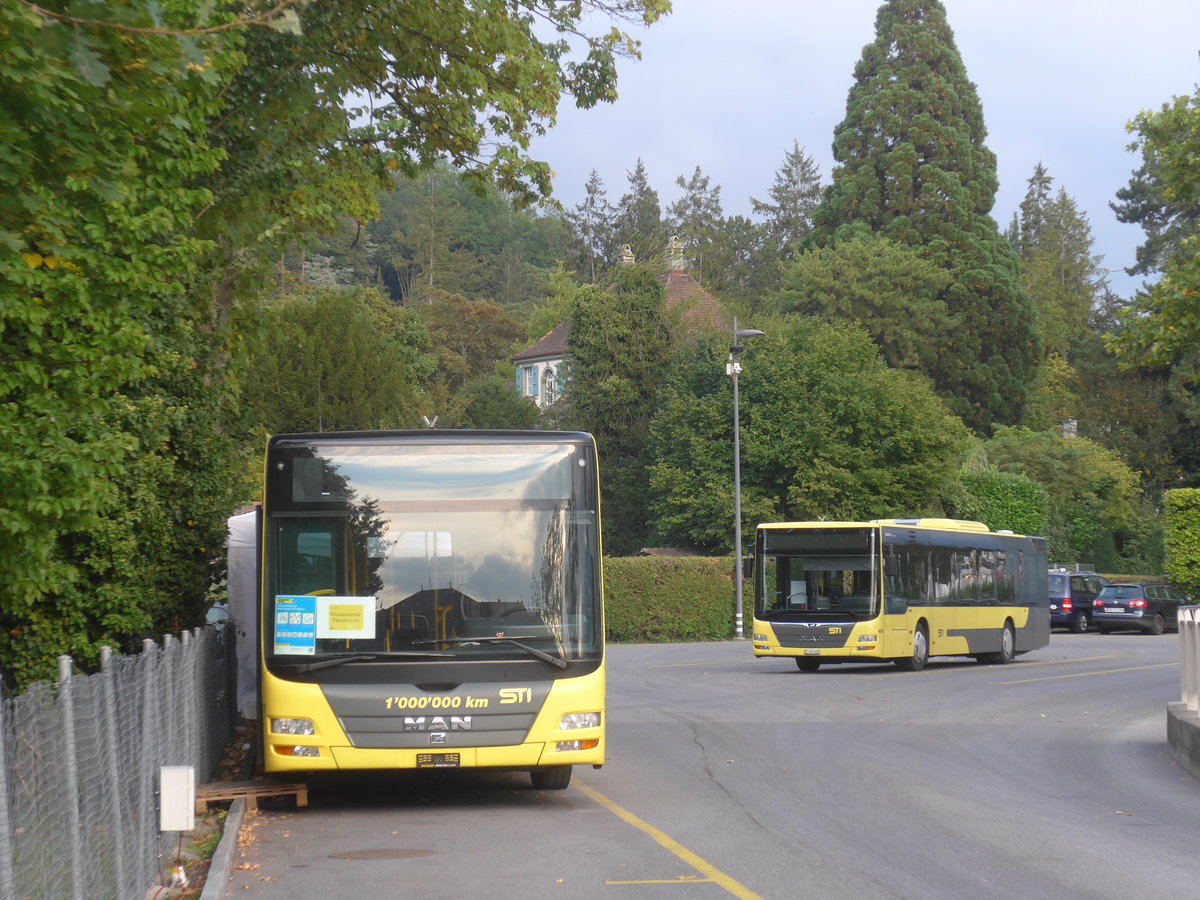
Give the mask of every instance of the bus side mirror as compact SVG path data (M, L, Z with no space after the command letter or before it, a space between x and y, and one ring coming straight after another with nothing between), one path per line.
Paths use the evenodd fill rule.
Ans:
M898 567L896 558L890 555L885 557L883 570L885 576L892 577L896 576Z
M753 578L754 572L754 558L750 557L747 557L742 559L742 576L744 580Z

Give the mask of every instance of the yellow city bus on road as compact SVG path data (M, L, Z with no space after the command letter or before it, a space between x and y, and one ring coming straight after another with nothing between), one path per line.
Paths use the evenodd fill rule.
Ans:
M384 770L487 768L529 770L534 788L565 789L574 765L605 762L605 678L598 479L594 440L585 433L429 431L278 435L268 441L261 545L260 676L262 754L268 774L371 769Z
M756 532L753 649L756 658L792 657L801 671L814 672L827 663L890 661L909 671L921 670L931 656L970 656L982 662L1009 663L1019 654L1045 646L1050 639L1045 539L992 531L979 522L926 518L839 522L772 523L759 525Z

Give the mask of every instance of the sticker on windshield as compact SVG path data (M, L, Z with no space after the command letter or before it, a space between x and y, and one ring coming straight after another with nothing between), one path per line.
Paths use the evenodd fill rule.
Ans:
M317 632L317 597L309 595L277 595L275 601L274 640L274 653L278 655L314 655Z

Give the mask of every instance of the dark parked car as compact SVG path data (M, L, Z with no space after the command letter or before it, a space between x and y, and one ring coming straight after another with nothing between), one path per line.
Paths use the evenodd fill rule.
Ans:
M1179 606L1190 602L1189 598L1180 590L1163 583L1111 583L1102 588L1098 596L1093 602L1092 613L1093 622L1100 632L1105 633L1115 630L1138 630L1152 634L1161 634L1166 628L1177 630L1177 615Z
M1088 631L1093 604L1101 589L1109 583L1107 579L1093 573L1073 573L1051 570L1048 574L1050 621L1051 627L1063 627L1080 634Z

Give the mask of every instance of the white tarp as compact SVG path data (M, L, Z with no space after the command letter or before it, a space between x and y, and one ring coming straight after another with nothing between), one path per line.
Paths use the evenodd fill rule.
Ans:
M228 577L227 581L229 613L235 628L237 661L237 707L244 719L257 719L257 592L258 572L257 549L257 513L249 512L229 518L227 544Z

